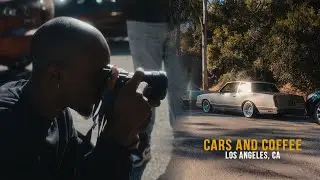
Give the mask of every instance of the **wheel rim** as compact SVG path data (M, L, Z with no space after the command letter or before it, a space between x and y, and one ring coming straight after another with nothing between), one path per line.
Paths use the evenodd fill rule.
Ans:
M206 99L203 103L203 109L205 112L209 112L210 108L210 104Z
M253 113L254 113L254 109L252 104L250 103L245 103L244 107L243 108L243 112L246 117L252 117Z
M318 121L320 121L320 105L319 105L316 110L316 116Z

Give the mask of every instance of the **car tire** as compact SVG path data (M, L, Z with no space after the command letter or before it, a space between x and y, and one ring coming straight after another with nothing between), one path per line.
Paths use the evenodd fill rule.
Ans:
M202 101L202 108L203 112L208 113L212 112L212 106L208 100L206 99Z
M313 118L314 122L315 122L320 125L320 100L314 107L313 114Z
M242 107L242 111L243 115L247 118L252 118L256 117L258 113L257 114L257 109L255 105L255 104L250 101L246 101L243 105Z

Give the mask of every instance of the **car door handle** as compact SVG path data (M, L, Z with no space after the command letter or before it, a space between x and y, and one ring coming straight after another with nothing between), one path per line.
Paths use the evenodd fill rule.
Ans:
M236 97L236 95L231 96L234 97Z

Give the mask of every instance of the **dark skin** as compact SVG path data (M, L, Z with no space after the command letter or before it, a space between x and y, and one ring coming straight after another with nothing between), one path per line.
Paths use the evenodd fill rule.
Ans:
M72 65L66 66L62 66L53 64L48 66L45 70L41 69L40 73L35 73L27 86L26 91L27 96L32 104L30 108L38 114L50 120L57 116L64 108L69 107L77 111L82 115L86 117L90 117L93 105L100 97L99 87L103 79L102 69L110 62L110 51L107 42L99 31L87 24L79 22L73 19L69 18L72 25L81 30L86 32L85 36L79 36L79 38L86 38L89 40L82 40L86 44L76 43L72 44L76 47L71 48L70 53L73 53L72 49L78 49L76 54L65 56L61 53L69 53L65 51L60 52L62 57L69 57L64 60L70 61ZM109 120L107 125L102 134L102 138L111 138L123 146L127 146L136 140L140 128L146 124L146 120L150 114L152 106L158 106L160 102L149 102L144 99L142 95L135 91L142 80L143 76L142 70L137 70L132 79L127 82L125 86L118 91L118 95L114 104L113 118ZM114 68L113 78L109 82L105 90L112 90L117 79L118 71Z

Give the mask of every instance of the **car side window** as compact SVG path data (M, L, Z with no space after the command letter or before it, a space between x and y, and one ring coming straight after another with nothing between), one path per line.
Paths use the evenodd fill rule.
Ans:
M238 93L246 93L251 92L251 84L250 83L246 83L242 82L239 86Z
M239 83L229 83L227 84L226 84L220 92L223 93L236 93L238 88Z

